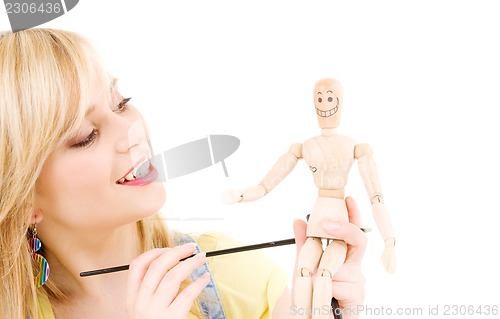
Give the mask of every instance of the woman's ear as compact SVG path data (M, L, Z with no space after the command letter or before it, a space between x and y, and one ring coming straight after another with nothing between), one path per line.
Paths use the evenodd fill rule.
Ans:
M37 208L33 208L30 221L30 224L37 224L41 222L43 220L44 216L43 212L41 209Z

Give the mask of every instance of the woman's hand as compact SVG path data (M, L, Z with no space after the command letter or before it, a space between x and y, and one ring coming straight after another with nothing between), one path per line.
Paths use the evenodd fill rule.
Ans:
M347 244L347 253L345 262L332 279L333 291L333 296L338 300L342 313L344 319L353 318L358 318L356 311L358 306L363 304L365 292L365 280L361 270L361 262L365 251L367 240L366 236L360 228L362 225L359 210L353 199L349 197L346 200L349 218L349 222L336 222L323 225L325 231L335 237L342 238ZM300 250L306 239L306 223L297 219L294 223L294 229L298 258Z
M194 270L202 265L206 261L205 253L200 253L193 257L180 262L180 260L193 254L196 247L192 242L178 247L161 249L153 249L139 256L131 263L128 276L127 307L128 314L130 319L147 319L152 318L157 319L162 318L175 319L186 318L194 301L209 282L210 278L207 274L197 279L179 292L181 284Z

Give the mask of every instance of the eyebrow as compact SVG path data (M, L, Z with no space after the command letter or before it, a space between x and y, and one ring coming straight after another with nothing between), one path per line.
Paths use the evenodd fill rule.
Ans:
M113 78L110 87L110 93L113 93L116 88L118 79L117 78ZM94 111L96 107L95 105L92 105L86 110L85 115L86 116L87 116Z
M329 90L328 89L327 94L328 92L333 93L333 91Z

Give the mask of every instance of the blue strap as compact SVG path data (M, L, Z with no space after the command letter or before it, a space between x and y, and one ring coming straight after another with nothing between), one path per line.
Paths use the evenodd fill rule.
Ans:
M215 284L214 279L206 263L198 268L191 274L191 278L193 281L201 276L206 273L210 273L210 280L208 284L204 289L204 293L206 297L198 301L198 304L201 310L207 318L212 319L226 319L221 299L219 293ZM192 242L196 244L195 240L188 235L184 234L176 234L175 239L177 245L180 245ZM200 246L196 245L195 253L201 252Z

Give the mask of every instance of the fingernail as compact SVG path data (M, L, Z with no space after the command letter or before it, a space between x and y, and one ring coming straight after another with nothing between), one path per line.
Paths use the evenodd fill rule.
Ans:
M334 232L340 230L340 223L336 222L328 222L324 224L323 227L326 231Z

